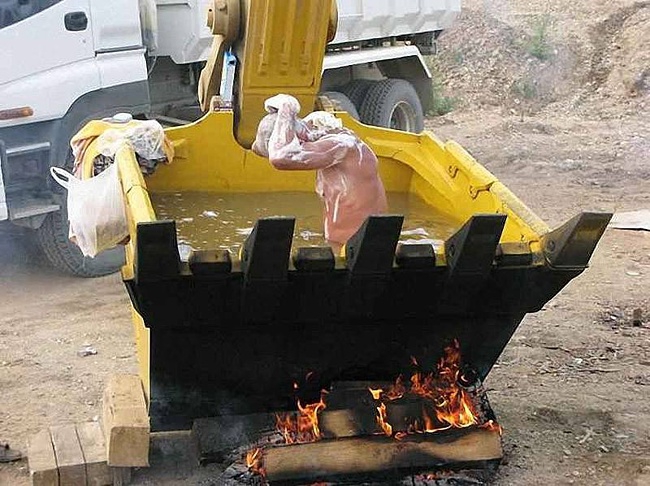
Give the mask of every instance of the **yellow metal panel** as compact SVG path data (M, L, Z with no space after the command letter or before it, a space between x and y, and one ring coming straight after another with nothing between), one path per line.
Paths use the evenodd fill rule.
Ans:
M549 228L490 173L454 141L444 143L429 133L418 135L363 125L344 114L338 114L346 126L354 130L376 153L380 162L379 171L387 190L391 192L414 192L439 211L458 221L460 225L476 213L503 213L509 216L501 241L519 242L523 241L536 242ZM148 179L149 188L154 192L200 191L225 192L314 191L314 172L294 172L290 174L274 169L268 161L239 146L232 133L233 115L230 111L207 114L203 119L191 125L167 130L167 134L184 155L168 166L161 166L153 177Z
M138 372L143 385L143 387L147 401L147 405L149 405L150 395L150 377L149 373L150 353L150 333L149 329L145 327L143 319L132 306L132 320L136 343L136 349L138 360Z
M173 164L160 166L154 175L146 179L152 193L164 193L188 191L221 192L270 192L293 191L313 192L315 188L315 171L293 171L289 173L275 169L267 159L259 157L239 145L232 135L233 116L231 112L210 113L197 123L183 127L167 129L167 136L172 140L177 151ZM379 147L380 174L388 191L395 192L408 192L413 171L408 166L393 160L395 148Z
M502 242L538 242L540 235L548 232L548 227L538 218L515 196L500 183L495 176L482 166L456 142L451 141L443 143L430 133L417 135L362 125L347 116L341 116L347 126L355 131L378 154L382 155L381 160L390 159L392 163L400 163L409 168L414 172L410 189L439 211L443 212L459 222L459 226L473 215L480 213L502 213L509 216L502 237ZM535 251L539 251L539 246L535 245L530 247ZM390 178L387 182L387 187L392 186Z
M134 278L134 256L136 240L136 229L139 222L155 221L156 217L147 191L147 187L134 152L128 145L124 145L116 154L115 162L118 167L118 171L125 199L129 228L130 240L126 247L126 263L122 270L123 279L129 280ZM150 344L149 331L144 325L144 321L132 306L132 318L136 343L136 350L138 357L138 370L148 402L150 395L149 363L150 351Z
M198 122L191 125L166 130L168 137L175 142L183 141L183 159L177 156L171 165L159 167L154 175L147 179L147 183L153 192L205 191L210 192L264 192L287 191L313 191L315 186L315 175L313 171L296 171L289 176L284 172L274 169L267 159L261 158L241 147L233 137L233 112L218 112L208 114Z
M346 126L354 130L377 154L380 162L379 171L386 188L389 192L410 192L418 195L439 212L458 222L459 227L475 213L502 213L508 216L501 242L526 242L537 253L541 250L539 243L540 235L548 232L548 227L490 173L453 141L444 143L429 133L417 135L362 125L344 114L339 114ZM167 130L167 135L173 140L179 155L171 165L159 167L158 171L144 183L134 158L126 152L120 159L120 170L127 197L132 224L156 218L147 192L147 186L153 192L179 192L190 191L254 193L284 191L314 191L315 175L312 171L288 173L274 169L268 161L241 147L234 138L232 129L234 120L231 112L210 113L194 124ZM128 261L132 265L132 247L126 249ZM124 275L129 275L127 265Z
M240 56L239 116L237 130L237 140L248 149L253 142L259 121L264 115L263 102L269 97L279 93L289 93L299 100L305 113L312 111L320 85L322 68L326 46L333 0L248 0L243 37L246 41Z
M136 240L136 228L138 223L145 222L154 221L156 217L147 191L147 187L134 152L128 145L125 145L117 152L115 162L118 166L118 170L125 198L129 228L130 240L126 248L126 264L122 271L124 279L133 278L133 258Z

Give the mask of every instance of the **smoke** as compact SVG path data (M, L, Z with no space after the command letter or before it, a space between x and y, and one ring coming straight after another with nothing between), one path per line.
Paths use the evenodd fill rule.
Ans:
M31 232L24 229L7 224L5 225L0 225L0 277L4 278L12 275L27 267L35 265L37 258L35 250L35 244Z

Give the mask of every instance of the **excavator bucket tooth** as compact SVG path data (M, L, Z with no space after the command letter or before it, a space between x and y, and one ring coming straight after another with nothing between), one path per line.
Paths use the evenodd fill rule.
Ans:
M402 215L389 215L385 216L370 216L356 233L350 239L346 246L347 266L353 276L368 274L384 274L390 271L393 265L396 249L404 219Z
M395 253L404 219L402 215L387 215L385 216L370 216L356 233L350 239L346 246L347 267L349 271L349 283L345 305L347 315L371 315L377 301L385 292L395 260Z
M136 280L142 282L159 280L178 277L180 270L180 259L178 248L176 225L175 221L140 222L137 226L137 250L135 258Z
M587 265L597 245L613 215L609 213L593 213L585 212L576 216L560 227L544 236L543 245L546 259L553 268L579 268Z
M247 281L264 280L285 280L287 273L295 222L295 218L266 218L258 221L252 232L247 238L243 246L242 261L242 269Z
M267 218L258 220L252 232L245 241L243 246L241 263L244 276L243 309L246 320L255 321L263 321L272 318L286 287L288 270L295 223L295 218Z
M495 257L498 244L506 222L506 215L475 215L456 233L446 241L445 245L447 262L451 277L460 276L465 277L484 278L491 270Z

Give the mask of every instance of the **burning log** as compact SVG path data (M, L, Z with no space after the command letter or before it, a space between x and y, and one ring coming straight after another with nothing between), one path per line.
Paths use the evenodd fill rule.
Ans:
M270 448L264 451L263 462L266 479L271 483L289 481L313 481L360 475L386 474L391 471L402 474L427 470L443 467L484 467L489 463L498 463L503 456L499 431L495 428L477 427L471 427L430 434L416 434L405 436L400 441L383 436L360 437L321 441L305 444L296 444Z
M480 382L472 369L462 364L459 344L454 340L444 351L434 370L428 373L421 371L416 358L411 358L416 370L407 378L401 375L392 383L362 382L338 382L322 392L318 402L308 403L296 398L297 410L277 413L235 417L221 417L195 422L193 431L198 441L202 462L218 459L238 442L251 444L245 454L245 472L274 483L322 480L343 480L404 475L441 469L490 469L498 464L502 456L500 436L501 432ZM241 467L230 467L229 477L239 477ZM293 390L300 391L296 383Z

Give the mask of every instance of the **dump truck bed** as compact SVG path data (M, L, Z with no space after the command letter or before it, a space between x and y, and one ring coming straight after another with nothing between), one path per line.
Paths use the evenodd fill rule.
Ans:
M336 37L330 46L373 39L386 39L426 32L436 32L450 27L459 15L461 8L461 0L404 0L399 3L373 0L338 0L339 24Z
M416 135L361 125L344 114L337 115L378 154L380 174L388 192L391 214L369 218L346 246L344 256L335 256L321 241L302 238L301 231L316 231L320 214L313 172L277 172L268 161L239 146L233 135L233 113L210 113L197 123L166 131L176 147L176 159L144 182L133 153L125 147L116 156L127 201L131 235L123 278L133 304L141 375L149 397L153 429L186 428L196 417L290 409L295 406L294 383L311 379L300 390L314 396L335 381L391 380L408 370L414 356L427 370L452 340L460 343L464 366L480 380L485 378L526 313L537 311L564 286L583 271L611 215L584 213L553 231L454 141L443 143L430 134ZM227 240L219 225L228 226L238 212L239 241ZM432 241L406 242L410 231L423 228ZM428 228L416 221L421 215L437 223ZM194 237L194 251L178 251Z

